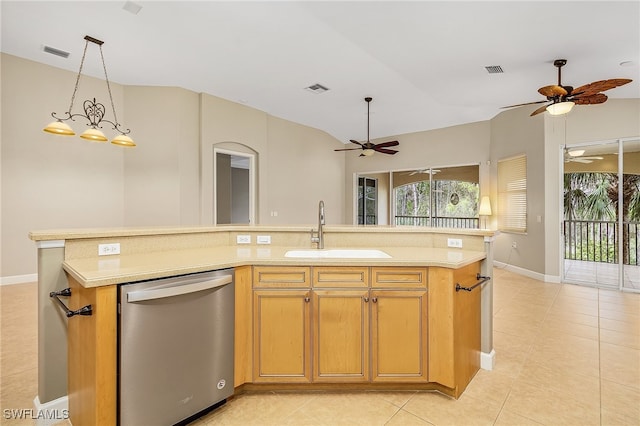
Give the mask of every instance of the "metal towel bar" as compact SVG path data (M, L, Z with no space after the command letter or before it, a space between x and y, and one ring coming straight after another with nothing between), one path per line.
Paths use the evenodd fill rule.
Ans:
M73 316L78 315L88 316L92 315L92 309L91 305L87 305L79 309L74 311L69 309L60 298L60 296L67 297L71 296L71 288L67 288L57 292L50 292L50 297L56 299L65 312L66 316L69 318Z
M456 283L456 287L455 288L456 292L462 290L470 292L476 288L477 287L490 280L491 278L492 277L482 276L478 273L476 276L476 279L479 280L477 283L470 287L466 287L462 286L458 283Z

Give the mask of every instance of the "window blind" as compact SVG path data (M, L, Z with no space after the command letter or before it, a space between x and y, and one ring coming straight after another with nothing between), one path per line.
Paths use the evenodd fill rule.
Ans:
M498 161L497 179L498 181L498 227L500 231L525 233L527 230L527 196L526 155L521 155Z

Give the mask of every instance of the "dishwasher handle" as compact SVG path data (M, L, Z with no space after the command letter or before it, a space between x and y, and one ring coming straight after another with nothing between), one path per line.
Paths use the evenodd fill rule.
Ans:
M127 292L127 302L138 302L164 298L177 296L215 288L224 286L232 283L233 279L233 275L226 275L213 279L204 281L200 281L189 284L181 284L169 287L135 291Z

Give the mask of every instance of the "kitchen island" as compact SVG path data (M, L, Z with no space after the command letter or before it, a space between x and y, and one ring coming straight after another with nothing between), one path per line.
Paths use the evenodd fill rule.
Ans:
M287 251L313 248L308 227L226 226L220 227L44 231L29 234L38 245L39 273L39 402L56 401L68 394L72 423L115 423L117 396L116 376L117 372L116 291L119 284L226 268L236 268L235 385L237 391L288 386L329 389L337 385L362 389L384 386L390 388L435 389L458 398L479 367L491 369L494 361L491 334L491 281L472 291L456 291L456 285L468 289L477 283L479 276L491 276L493 231L387 227L325 226L325 248L378 249L388 254L389 258L321 258L287 257ZM283 296L290 297L293 305L299 301L303 313L298 324L304 331L290 360L278 365L284 354L264 340L279 330L268 328L275 320L269 312L281 312ZM342 363L331 364L332 341L318 331L330 328L321 318L332 315L339 306L350 306L353 321L345 323L339 332L361 336ZM71 287L70 309L77 309L89 303L93 308L93 316L63 319L48 293ZM400 360L384 348L404 344L413 357ZM118 244L118 254L98 256L99 245ZM396 317L412 324L399 334ZM297 283L292 286L285 274L295 274ZM68 373L64 360L68 357Z

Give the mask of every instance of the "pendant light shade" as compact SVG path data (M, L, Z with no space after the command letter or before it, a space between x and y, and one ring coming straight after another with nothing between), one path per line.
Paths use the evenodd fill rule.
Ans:
M76 134L71 127L67 124L61 121L53 121L43 129L46 132L59 135L63 135L72 136Z
M127 147L135 147L136 145L130 137L126 135L120 135L116 136L111 142L113 144L122 146Z
M95 128L90 128L83 132L80 136L80 137L86 140L97 142L105 142L108 140L102 131L99 130Z
M69 120L73 120L77 117L87 120L90 127L79 136L83 139L98 142L104 142L108 140L104 133L99 129L103 128L102 124L107 123L111 125L113 129L120 134L112 140L112 144L129 147L135 147L136 145L128 135L131 131L128 129L124 130L118 121L108 78L102 50L102 41L86 35L85 38L85 45L76 81L69 108L64 117L58 117L55 112L51 114L56 120L43 129L46 132L59 135L72 136L76 134L65 121ZM114 121L105 119L106 107L101 103L97 102L95 98L91 100L85 100L83 104L83 109L84 113L73 113L72 111L89 42L93 43L99 46L102 63Z

